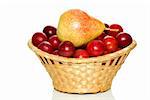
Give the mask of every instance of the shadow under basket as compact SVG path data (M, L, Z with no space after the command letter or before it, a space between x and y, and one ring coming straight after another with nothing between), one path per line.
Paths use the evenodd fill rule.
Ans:
M117 72L120 68L123 63L130 52L136 45L136 41L132 40L134 41L127 47L123 49L113 53L97 57L85 58L80 58L82 59L76 58L68 58L60 56L49 54L45 52L42 51L33 45L31 40L29 40L28 45L35 53L42 63L51 77L53 81L54 88L59 91L69 93L77 93L81 94L88 93L93 93L104 92L110 89L111 87L112 81Z

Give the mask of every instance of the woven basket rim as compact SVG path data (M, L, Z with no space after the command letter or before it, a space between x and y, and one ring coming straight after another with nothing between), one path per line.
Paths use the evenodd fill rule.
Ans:
M108 54L101 56L96 57L84 58L69 58L60 56L47 53L39 49L32 44L32 40L30 39L28 42L28 44L29 48L37 54L44 57L48 59L51 59L56 61L70 63L68 62L73 63L84 63L95 62L99 61L100 62L106 61L112 59L116 57L121 56L121 55L131 51L137 44L135 40L133 40L131 44L128 46L120 50L113 53Z

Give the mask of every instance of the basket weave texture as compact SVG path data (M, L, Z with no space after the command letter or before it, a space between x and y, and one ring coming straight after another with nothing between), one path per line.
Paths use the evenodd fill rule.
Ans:
M28 45L35 53L37 55L41 62L45 67L47 71L51 77L53 81L54 88L59 91L70 93L77 93L81 94L88 93L92 93L103 92L109 90L111 87L112 81L117 72L120 68L123 63L130 52L136 45L136 41L134 41L127 47L123 49L113 53L102 56L97 57L85 58L80 59L76 58L67 58L55 55L49 54L45 52L42 51L33 45L31 40L29 40Z

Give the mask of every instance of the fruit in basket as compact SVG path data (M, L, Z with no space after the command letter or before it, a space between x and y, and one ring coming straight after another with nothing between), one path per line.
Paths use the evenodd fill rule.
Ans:
M44 41L38 45L38 48L41 49L41 50L51 54L53 52L53 48L51 44L49 42L45 41Z
M55 35L51 36L48 40L48 41L52 46L54 49L57 49L59 45L61 42L58 38L57 35Z
M116 39L117 38L115 38L112 36L105 36L103 40L103 41L108 52L111 52L109 53L116 51L118 47L118 43Z
M100 56L108 54L113 52L118 51L132 43L132 37L127 33L123 33L123 28L118 24L113 24L109 26L108 24L105 24L82 11L77 9L72 9L62 14L59 21L58 28L58 29L52 26L48 26L44 27L43 32L38 32L33 35L32 40L33 45L37 47L43 51L47 52L51 54L57 55L65 57L84 58Z
M75 47L78 47L82 45L87 44L87 43L95 38L100 35L104 31L105 27L105 25L100 21L90 16L86 13L82 11L77 9L72 9L74 10L70 10L62 14L59 21L57 32L58 38L62 41L69 41L73 43Z
M32 41L33 45L37 47L40 43L47 40L47 36L44 34L40 32L36 32L32 37Z
M45 33L46 34L48 38L52 36L52 35L56 35L56 28L52 26L47 26L43 29L43 33Z
M120 32L123 31L123 30L121 26L117 24L112 24L110 27L110 29L118 29L117 35L111 36L112 34L109 33L109 34L104 31L96 38L87 43L75 48L74 44L70 41L60 41L55 31L51 33L55 33L53 34L47 35L51 37L47 38L46 33L46 31L49 29L56 29L52 26L46 26L43 31L45 32L45 34L41 32L39 32L35 33L32 37L32 41L33 45L37 47L43 51L44 51L51 54L58 55L65 57L83 58L94 57L108 54L113 52L118 51L127 46L131 44L132 42L132 37L127 33ZM104 25L109 29L107 24ZM79 38L74 37L75 39L79 40L81 39L77 39ZM85 16L88 17L90 16ZM118 33L119 32L121 33Z
M73 57L76 58L88 58L89 56L88 52L86 50L82 49L77 49L75 52Z
M73 56L75 49L74 45L69 41L65 41L61 43L58 48L59 51L58 52L60 56L69 57Z
M90 42L87 44L86 50L88 51L88 52L90 56L99 56L103 54L105 49L104 44L101 40L94 40Z
M118 24L113 24L108 28L113 29L118 29L118 31L110 31L109 29L109 35L116 37L118 33L123 32L123 28Z
M132 42L132 37L127 33L125 33L121 32L123 33L119 33L116 37L118 41L119 47L123 48L131 44Z
M75 93L82 94L104 92L110 89L112 84L113 79L117 73L123 63L124 63L127 56L130 52L136 45L135 41L132 42L132 38L129 34L125 33L119 33L124 30L118 25L110 25L111 29L106 23L104 27L103 28L103 24L97 20L91 17L84 12L79 10L72 10L67 12L61 16L60 21L58 27L57 35L53 32L49 32L49 26L42 31L46 34L38 33L34 34L32 38L32 43L29 39L28 45L35 53L48 73L52 79L54 87L56 90L67 93ZM109 34L108 32L114 31L118 29L118 32ZM102 29L105 28L106 32Z

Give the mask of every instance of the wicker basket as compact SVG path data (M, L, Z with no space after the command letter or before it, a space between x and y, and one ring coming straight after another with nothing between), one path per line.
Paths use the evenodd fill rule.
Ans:
M70 93L77 93L81 94L86 93L94 93L103 92L109 90L111 87L112 81L117 72L120 68L123 63L130 52L136 45L136 41L134 41L127 47L114 53L108 54L103 56L87 58L78 59L76 58L67 58L55 55L49 54L45 52L42 51L33 45L31 40L29 40L28 45L35 53L37 55L41 62L45 67L47 71L51 77L53 81L54 88L59 91Z

